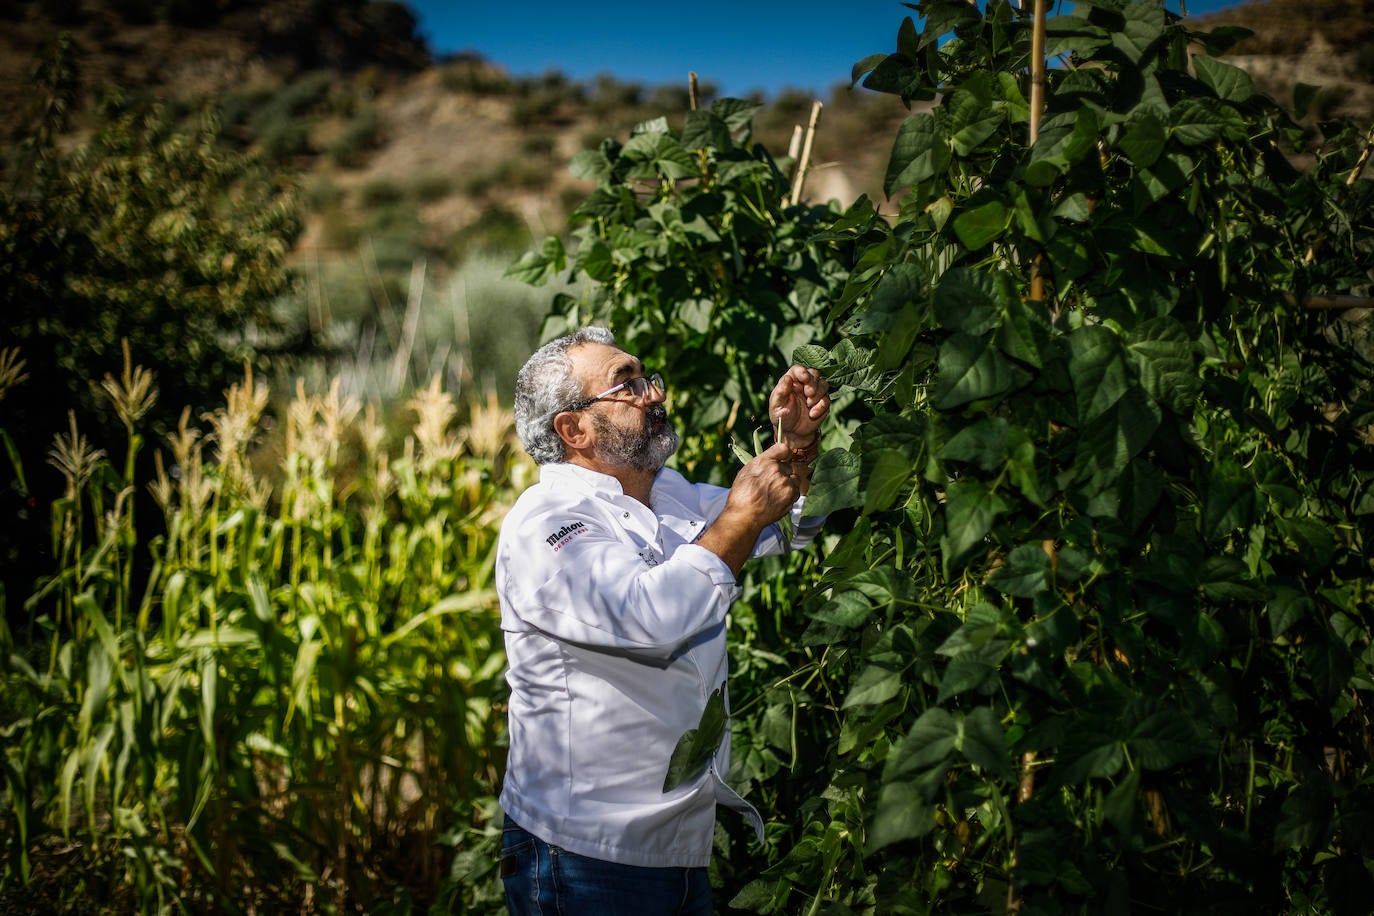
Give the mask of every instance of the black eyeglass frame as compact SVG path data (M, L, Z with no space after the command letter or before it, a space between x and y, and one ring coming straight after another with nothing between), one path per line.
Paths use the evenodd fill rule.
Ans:
M664 380L660 373L655 372L645 376L639 376L629 379L610 388L593 397L575 403L565 408L561 412L576 412L584 410L596 403L623 389L627 390L636 400L641 399L650 393L650 385L661 393L666 391Z

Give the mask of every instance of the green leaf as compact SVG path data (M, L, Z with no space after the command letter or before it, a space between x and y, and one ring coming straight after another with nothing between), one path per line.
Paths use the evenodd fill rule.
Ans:
M862 505L859 482L861 463L860 456L843 449L832 449L823 453L818 459L814 467L812 483L804 505L804 514L808 517L821 517L846 508Z
M954 751L959 737L959 727L952 715L943 708L936 706L928 709L913 723L905 737L890 751L884 767L883 778L884 782L897 782L923 770L948 766L950 757Z
M1005 111L1003 106L994 102L995 79L991 71L983 70L972 74L958 89L948 96L944 103L948 114L948 129L954 150L959 156L969 156L982 144L994 135L1005 120Z
M626 175L632 178L656 178L660 176L670 179L694 177L698 174L699 164L695 156L668 133L655 131L636 134L627 141L621 151L622 158L634 164Z
M1033 597L1047 589L1050 573L1050 558L1040 544L1022 544L1013 549L1002 564L992 570L987 579L989 586L1005 594L1020 597Z
M1241 103L1247 101L1254 96L1255 90L1252 78L1243 69L1205 55L1193 55L1191 59L1198 78L1222 99L1234 103Z
M995 342L999 349L1007 355L1021 362L1037 368L1043 368L1046 354L1050 351L1051 326L1046 306L1038 302L1013 295L1003 301L1005 312L1002 323L996 333ZM1066 234L1062 231L1057 235L1062 236Z
M1276 639L1292 627L1311 615L1315 609L1315 603L1309 595L1295 588L1285 586L1276 589L1273 596L1265 606L1272 637Z
M1153 46L1163 35L1166 20L1164 9L1150 0L1133 0L1124 9L1124 26L1122 30L1111 34L1112 45L1132 63L1140 64L1150 52Z
M1162 316L1144 322L1132 330L1127 338L1127 352L1144 388L1156 402L1182 415L1191 415L1201 389L1198 366L1193 343L1182 325L1171 317Z
M1089 425L1117 403L1131 386L1131 378L1119 337L1110 330L1100 325L1090 325L1077 329L1068 338L1070 353L1069 371L1072 379L1078 408L1077 412L1080 423Z
M682 134L681 143L686 150L714 149L722 150L731 148L730 128L722 118L712 111L692 110L687 114Z
M1052 772L1051 779L1053 785L1081 785L1095 778L1111 778L1119 772L1125 760L1125 744L1110 732L1108 723L1094 715L1074 724L1060 749L1059 757Z
M696 780L704 771L724 738L728 718L726 714L722 687L713 691L707 701L696 729L690 729L681 736L671 755L662 790L666 794L681 785Z
M1014 279L1003 270L973 270L962 267L955 267L943 273L933 291L932 304L934 314L941 327L978 336L996 326L1002 309L1018 301Z
M985 417L959 431L945 442L939 453L939 457L944 460L967 462L988 471L999 468L1007 461L1009 453L1009 423L1004 417Z
M926 801L923 792L911 783L895 782L883 786L878 798L873 823L866 837L866 851L873 852L898 841L923 836L936 828L936 807Z
M1140 768L1152 770L1168 770L1186 762L1207 755L1211 741L1194 724L1192 718L1178 710L1169 709L1152 713L1141 720L1131 729L1126 742Z
M946 560L951 566L974 548L981 544L999 517L1009 509L1007 503L980 480L960 480L950 485L947 490L945 507L946 533L941 543Z
M1160 422L1161 415L1158 407L1138 386L1131 386L1112 408L1081 428L1074 465L1077 479L1085 484L1089 492L1094 492L1117 478L1149 442Z
M962 245L972 251L979 249L995 240L1005 231L1010 221L1011 213L1001 200L991 199L972 210L964 211L954 218L952 226Z
M984 644L979 649L961 654L949 662L941 679L937 695L937 702L944 702L962 693L970 691L983 691L996 680L1000 664L1011 642L1005 640L993 640Z
M1131 835L1135 832L1135 826L1139 809L1138 803L1141 779L1140 769L1131 767L1112 790L1104 802L1102 811L1104 820L1111 824L1122 834Z
M579 180L599 182L610 179L612 171L612 165L604 150L582 150L573 155L569 169L571 176Z
M1223 459L1214 466L1208 483L1201 525L1203 536L1210 540L1221 539L1250 524L1254 516L1256 507L1255 496L1256 488L1254 479L1245 469L1235 462Z
M971 764L993 775L1010 782L1015 780L1015 771L1008 752L1005 731L995 713L988 706L978 706L969 713L960 724L960 733L957 746Z
M939 368L934 404L938 409L947 410L975 401L998 396L1011 390L1023 379L991 340L958 332L940 346L938 364Z
M535 286L542 286L555 275L566 269L566 252L560 239L555 236L549 236L545 240L540 251L528 251L513 265L506 270L505 276Z
M1328 524L1311 518L1284 518L1276 519L1276 527L1281 534L1293 543L1304 563L1315 569L1327 568L1336 550L1336 540Z
M1213 142L1235 129L1244 130L1244 124L1230 107L1223 109L1216 100L1205 98L1185 98L1176 104L1170 112L1169 125L1175 137L1182 143L1189 146L1195 146Z
M610 248L599 239L595 239L591 244L579 249L575 260L574 269L579 268L586 273L588 277L599 282L607 282L613 278L615 271L615 258Z
M739 131L750 126L754 116L762 107L761 103L734 98L722 98L712 102L710 112L723 120L731 132Z
M865 496L863 510L865 514L883 511L891 507L906 488L914 473L911 458L902 452L894 449L880 449L873 458L872 466L864 482ZM865 465L869 463L870 453L865 451Z
M883 663L870 663L855 680L843 703L843 708L877 705L886 702L894 697L900 692L902 685L901 671L893 669L891 665Z
M873 614L874 606L861 592L851 590L837 593L818 610L811 615L813 619L848 629L853 629L864 625Z
M1166 138L1163 124L1153 114L1146 112L1134 118L1118 141L1117 146L1137 167L1148 168L1158 160L1165 147Z
M884 191L891 198L901 188L922 182L944 171L951 158L950 148L933 115L923 112L911 116L899 128L891 153L884 183Z

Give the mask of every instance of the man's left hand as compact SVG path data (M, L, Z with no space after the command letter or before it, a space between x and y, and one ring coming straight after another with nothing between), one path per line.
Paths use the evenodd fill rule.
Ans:
M830 406L829 383L815 371L795 364L782 376L769 396L769 415L779 440L795 450L807 450L816 444L820 424L828 414Z

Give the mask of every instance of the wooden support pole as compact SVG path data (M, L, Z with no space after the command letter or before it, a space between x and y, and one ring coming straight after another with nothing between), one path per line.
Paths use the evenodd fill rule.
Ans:
M1319 294L1306 296L1301 299L1292 294L1286 294L1285 298L1289 305L1297 305L1309 310L1338 310L1361 309L1374 309L1374 297L1337 294Z
M1035 0L1032 37L1030 94L1029 105L1029 141L1032 146L1037 142L1045 103L1046 71L1045 52L1048 6L1048 0ZM1044 301L1043 255L1038 252L1031 266L1030 290L1029 299L1039 302Z
M790 197L790 204L795 205L800 202L803 187L813 147L814 138L823 105L819 100L814 100L802 148L801 158L798 163L796 174Z
M689 108L694 111L699 109L699 93L698 76L695 71L689 71Z

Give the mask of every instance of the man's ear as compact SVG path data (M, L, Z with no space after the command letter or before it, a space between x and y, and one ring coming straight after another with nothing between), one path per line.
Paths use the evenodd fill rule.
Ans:
M555 415L553 419L553 427L555 431L568 447L572 449L580 449L590 445L588 432L580 421L584 415L580 412L566 411Z

